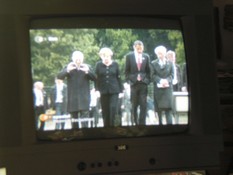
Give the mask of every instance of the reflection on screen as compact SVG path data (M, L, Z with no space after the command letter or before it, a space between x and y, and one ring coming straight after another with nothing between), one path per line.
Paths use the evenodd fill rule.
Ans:
M80 28L76 29L30 29L31 51L31 66L32 70L35 123L38 130L64 130L90 128L103 128L107 126L114 127L131 127L139 125L149 126L178 125L188 125L189 99L187 85L186 60L182 32L178 30L150 29L109 29ZM111 56L112 61L118 64L119 72L119 77L123 88L119 94L116 90L117 101L112 102L106 95L99 91L99 86L101 80L106 81L102 76L106 76L106 65L100 63L103 63L103 59L99 53L102 48L109 48L113 53ZM136 64L132 65L132 61L127 62L127 57L130 52L134 53L134 43L137 39L143 42L143 54L141 63L146 60L148 55L150 72L149 77L150 81L146 85L146 92L141 92L137 90L133 76L144 75L143 71L139 70L140 73L134 73L132 69L137 69ZM166 49L165 60L165 67L159 59L161 50L155 53L156 46L164 46ZM78 52L76 56L72 55L74 51L80 51L83 55L83 61L79 64L73 64L80 56ZM109 103L114 104L105 116L106 108L102 106ZM100 68L102 73L97 72L97 62L105 68ZM115 69L111 69L108 76L115 76ZM141 80L136 80L142 87L144 82ZM136 98L146 94L143 104L142 103L143 98ZM81 79L88 75L88 82ZM80 73L73 75L74 70ZM112 117L112 111L114 111L114 117ZM71 88L76 89L71 92ZM139 106L145 106L145 109ZM116 88L114 84L112 88Z

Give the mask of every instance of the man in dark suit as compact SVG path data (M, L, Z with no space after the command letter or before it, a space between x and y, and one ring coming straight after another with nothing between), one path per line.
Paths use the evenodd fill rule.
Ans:
M134 120L135 125L144 125L146 124L147 102L147 97L148 91L147 87L150 82L150 59L148 54L144 53L143 54L144 48L144 46L142 41L136 40L133 45L134 51L131 52L126 55L125 72L126 80L130 83L131 93L131 101L132 107L131 112L131 116ZM138 117L137 110L138 112L138 107L140 107L140 111L139 118Z
M180 66L176 63L176 53L174 51L170 50L168 52L167 50L166 57L167 59L172 62L174 69L173 67L174 71L174 76L172 81L173 87L173 91L181 91L182 82L181 79L182 79L181 76L181 70Z
M51 89L51 107L56 111L56 115L59 116L65 115L67 112L67 86L63 81L63 80L56 78L55 80L55 84ZM56 124L55 125L55 129L64 129L65 123L65 122L61 120L57 120Z
M182 66L182 86L181 90L184 92L187 92L188 88L187 90L188 83L187 76L187 69L186 64L185 62Z

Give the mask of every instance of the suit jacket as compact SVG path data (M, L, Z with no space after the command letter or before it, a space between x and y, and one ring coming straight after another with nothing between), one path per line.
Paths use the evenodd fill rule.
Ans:
M176 83L178 84L173 85L173 91L181 91L182 85L182 84L181 69L179 65L177 64L175 64L176 71L174 71L174 74L176 72L176 77L178 82ZM174 76L175 78L175 75Z
M182 74L181 72L182 77L181 75L182 81L182 87L185 86L186 88L188 84L187 77L187 71L186 64L185 62L182 66Z
M100 61L96 63L96 68L95 72L97 77L96 82L96 90L97 90L102 94L112 94L119 93L123 91L123 86L121 80L120 74L119 67L117 62L113 61L111 65L107 66Z
M130 53L126 55L125 69L125 73L126 81L130 83L130 85L133 85L138 82L137 81L138 74L140 74L141 78L142 78L141 82L147 84L147 86L150 82L150 59L148 54L143 53L142 56L142 61L141 68L142 69L138 70L136 61L134 52L130 52Z
M45 110L49 108L48 99L48 98L47 94L45 90L42 90L43 98L43 105L41 106L43 106ZM33 100L34 106L33 104L34 108L38 107L36 105L36 99L37 101L36 96L34 89L33 90Z
M63 96L62 101L62 110L63 112L67 112L67 85L65 84L63 84L62 95ZM51 88L51 95L50 93L51 97L50 95L51 101L51 106L54 110L56 105L57 88L56 84Z

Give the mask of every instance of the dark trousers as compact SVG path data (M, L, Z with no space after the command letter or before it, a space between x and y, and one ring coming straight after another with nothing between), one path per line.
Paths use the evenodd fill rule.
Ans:
M159 124L162 125L162 113L164 110L166 119L166 124L172 124L172 119L173 115L172 114L172 110L170 109L166 109L162 110L159 110L158 112Z
M138 125L145 125L146 123L147 105L147 95L148 91L147 89L147 85L143 83L137 83L131 86L131 103L132 107L131 112L131 116L134 121L135 124ZM138 116L138 106L140 110L139 117Z
M69 113L71 114L72 119L84 118L88 118L89 116L89 111L77 111ZM88 127L88 123L86 122L82 122L81 125L83 126L79 126L79 123L77 121L73 121L72 123L72 127L73 129L81 127L83 128Z
M44 130L45 124L45 122L44 121L40 121L40 118L39 118L41 114L44 114L45 113L45 109L44 106L36 106L35 109L35 120L36 127L37 129L38 125L39 120L40 122L39 130Z
M62 110L63 103L56 103L55 105L56 115L63 115L66 113L63 111ZM65 125L65 122L61 121L60 122L58 118L58 122L55 124L55 128L56 130L63 129L64 129Z
M118 103L118 94L101 94L100 100L101 104L102 111L102 115L105 127L115 126L119 125L118 122L122 119L118 118L117 119Z
M96 106L92 106L91 108L90 106L90 118L93 118L94 119L94 123L93 126L97 127L98 122L99 118L98 110Z

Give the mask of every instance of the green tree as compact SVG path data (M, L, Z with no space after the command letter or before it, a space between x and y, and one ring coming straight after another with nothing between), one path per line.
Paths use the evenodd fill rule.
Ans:
M50 86L54 83L54 79L58 72L70 61L71 53L75 50L79 50L84 52L85 57L89 64L91 64L95 62L98 56L96 53L99 49L96 44L94 37L97 32L98 31L94 29L90 29L87 31L84 29L51 29L47 30L30 30L31 46L31 52L32 74L35 81L39 80L44 82L46 86Z
M149 30L137 29L82 29L44 29L32 30L30 31L31 47L31 54L32 72L33 80L35 81L39 80L44 82L46 86L51 86L54 82L54 78L61 69L70 62L71 55L74 50L81 50L84 54L86 64L87 63L94 67L97 61L100 59L98 55L100 48L105 47L111 48L114 53L113 57L119 64L123 76L124 72L123 72L125 60L124 59L125 54L133 50L133 42L136 40L142 40L145 46L145 52L149 54L151 58L151 60L156 59L154 52L154 48L159 45L164 45L167 49L176 51L177 57L177 62L181 64L185 61L185 57L184 46L181 32L177 30L173 30L151 29Z

